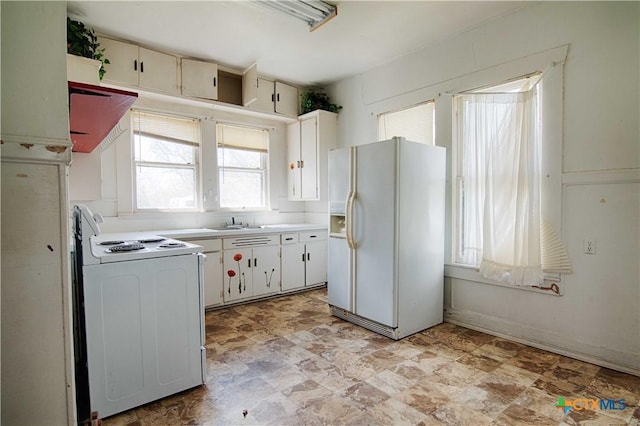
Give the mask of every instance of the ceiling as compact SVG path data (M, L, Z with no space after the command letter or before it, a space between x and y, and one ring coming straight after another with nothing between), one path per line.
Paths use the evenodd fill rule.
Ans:
M526 2L494 1L329 1L338 5L338 16L312 33L304 23L278 14L246 1L67 1L68 15L94 28L96 32L131 41L160 50L212 61L241 71L257 62L259 74L302 86L322 86L386 63L458 33L468 30L485 22L510 13L525 6Z

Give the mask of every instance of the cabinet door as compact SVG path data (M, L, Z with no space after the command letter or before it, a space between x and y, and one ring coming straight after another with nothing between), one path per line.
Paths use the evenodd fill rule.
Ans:
M296 87L290 86L276 81L275 86L275 112L292 117L298 117L298 91Z
M206 259L204 265L204 291L205 307L213 306L221 304L223 301L223 273L222 256L220 252L210 252L206 254Z
M246 107L251 110L268 113L274 113L274 82L272 81L261 78L258 78L256 87L257 93L255 100L250 104Z
M253 247L253 296L259 296L277 292L280 290L280 246Z
M306 285L312 285L327 282L327 245L326 241L319 241L317 242L306 244Z
M300 200L302 196L301 187L300 136L300 122L295 122L287 126L287 158L288 162L287 167L287 195L290 200Z
M310 200L318 199L318 152L317 129L317 118L313 117L300 122L300 158L302 162L301 177L301 199Z
M216 100L218 95L218 68L217 64L188 59L181 59L181 92L183 96L195 97Z
M167 54L139 47L139 87L142 89L149 89L156 91L177 95L179 94L178 85L178 64L177 57Z
M282 291L286 291L305 286L305 244L295 244L283 245L281 249L282 253L282 284L281 282Z
M252 249L247 248L245 249L224 250L223 255L223 268L224 288L223 297L225 302L247 298L253 295L252 286Z
M104 57L110 60L110 64L105 65L105 70L104 81L119 84L123 84L131 86L138 86L138 72L139 68L138 51L138 46L131 44L106 38L99 38L100 48L105 48Z
M258 98L258 77L257 64L254 64L243 73L242 80L242 96L243 106L248 107L255 103Z

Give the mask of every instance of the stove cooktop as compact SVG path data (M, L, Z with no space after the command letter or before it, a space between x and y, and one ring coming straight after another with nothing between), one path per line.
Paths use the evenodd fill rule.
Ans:
M151 234L129 233L125 234L101 234L98 236L91 237L91 255L103 263L182 255L202 252L202 247L197 245L163 237Z

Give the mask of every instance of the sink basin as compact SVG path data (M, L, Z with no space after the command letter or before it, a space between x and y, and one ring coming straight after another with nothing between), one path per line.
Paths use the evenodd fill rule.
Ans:
M298 227L302 225L298 224L273 224L271 225L262 225L261 228L283 228Z

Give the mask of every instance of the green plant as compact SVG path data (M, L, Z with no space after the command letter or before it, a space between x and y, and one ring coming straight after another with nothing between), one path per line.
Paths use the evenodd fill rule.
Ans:
M332 103L328 95L321 90L313 89L309 89L302 93L301 101L302 113L303 114L319 109L337 113L342 109L342 106Z
M106 71L104 65L111 63L104 55L104 48L100 49L100 44L92 28L87 28L82 22L71 19L67 16L67 52L70 54L84 57L92 59L99 60L101 64L99 71L99 77L101 81Z

